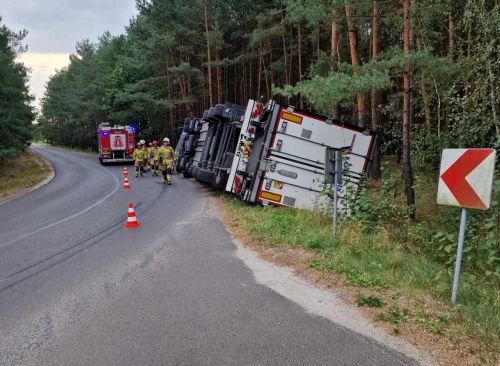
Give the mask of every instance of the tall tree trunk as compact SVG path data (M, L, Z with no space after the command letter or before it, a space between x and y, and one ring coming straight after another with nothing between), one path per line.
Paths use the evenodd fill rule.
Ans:
M379 27L380 13L377 1L373 1L373 14L372 37L372 60L377 60L379 49ZM371 105L372 127L373 131L379 131L379 123L380 119L378 106L380 102L380 93L376 88L372 88L371 95ZM376 148L371 166L370 175L372 179L380 180L381 176L381 167L380 144L380 140Z
M221 69L220 62L219 51L217 48L216 53L216 57L217 65L216 69L217 83L217 103L220 104L222 103L222 84Z
M490 83L490 94L492 109L493 123L495 127L496 134L495 134L497 138L500 137L500 125L497 112L495 96L495 79L491 69L491 61L488 61L489 85Z
M241 104L241 100L247 100L247 88L244 86L248 85L248 79L246 63L243 59L240 63L240 69L242 69L243 80L242 85L241 93L239 97L239 100L236 101L236 103L240 102L239 104Z
M449 56L453 58L454 44L454 33L455 27L452 13L450 8L450 12L448 14L448 23L449 43ZM452 5L452 0L448 0L448 5L449 3L451 7Z
M171 85L171 78L169 68L168 57L166 57L165 60L166 75L167 97L170 102L172 99L172 97L171 92L172 94ZM173 110L171 107L169 110L169 120L172 121L173 121Z
M293 27L290 27L290 39L291 45L290 56L288 66L289 64L288 70L289 68L288 77L288 81L291 86L293 83L293 59L293 38L294 40L293 33Z
M410 99L411 95L410 84L411 67L409 59L407 60L406 68L403 79L404 96L403 105L403 154L403 163L402 161L404 175L407 204L409 211L409 218L414 221L415 217L415 195L413 186L413 182L410 153ZM410 45L410 22L409 18L410 8L410 0L403 0L404 32L404 53L409 57Z
M354 24L353 19L353 15L351 7L349 5L345 5L345 10L348 23L348 27L350 47L351 58L352 64L354 68L354 76L357 77L359 76L358 68L360 64L359 56L359 52L357 42L357 31ZM357 93L358 124L358 126L364 128L365 126L365 102L364 97L361 93Z
M339 41L339 31L336 19L337 19L337 10L333 10L333 16L334 18L332 22L331 31L332 31L331 36L331 55L330 53L331 61L331 71L337 71L338 67L337 66L339 59L338 55L339 55L338 49ZM340 119L339 110L339 105L335 104L332 108L332 118L338 120Z
M424 108L426 128L427 128L427 133L430 134L431 126L431 119L430 100L429 96L425 87L425 73L423 69L422 68L420 73L421 75L420 85L423 102ZM419 37L418 36L416 40L417 48L420 52L422 49L422 43Z
M298 69L299 77L299 82L303 81L302 80L302 50L301 48L302 44L301 25L299 22L298 27L298 65L299 71ZM299 103L300 109L304 109L304 105L302 93L299 93Z
M261 93L261 89L262 69L263 58L262 51L262 41L259 41L259 63L257 77L258 75L257 86L257 99L260 99Z
M465 117L470 98L469 99L470 72L470 68L471 46L471 25L470 21L468 26L467 47L466 70L465 87L465 91L466 103L463 103L462 114L462 125L465 125Z
M317 27L317 35L316 39L317 45L316 47L317 51L317 56L319 59L320 53L320 42L321 28L321 24L322 23L318 22Z
M207 69L208 79L208 86L209 96L210 106L213 106L212 81L211 61L210 44L209 26L207 25L209 24L208 19L208 11L207 0L203 0L204 7L205 29L206 33L207 51L207 65L208 71Z
M184 83L184 78L179 75L177 72L176 76L178 83L181 95L181 97L183 100L187 99L188 93L187 95L186 89ZM189 117L193 117L193 112L191 107L187 104L185 104L186 112L187 113ZM169 51L173 65L175 65L174 56L173 58L173 53L170 47L169 46Z
M252 66L252 58L250 58L249 63L249 75L248 73L249 84L248 99L252 99L253 98L252 77L252 71L253 73ZM245 99L247 99L246 97Z
M283 50L284 60L284 67L285 83L286 85L290 85L290 83L288 77L288 61L286 45L286 38L285 34L286 28L285 24L281 24L283 28L282 31ZM290 97L287 97L287 104L290 104ZM284 20L282 16L282 22L284 23Z
M273 79L274 74L272 68L273 58L272 45L270 40L268 40L269 52L269 67L268 67L270 79L270 84L267 77L267 71L266 74L266 85L267 99L271 99L272 98L271 93L271 89L274 82L274 77ZM266 69L265 65L264 64L264 69Z

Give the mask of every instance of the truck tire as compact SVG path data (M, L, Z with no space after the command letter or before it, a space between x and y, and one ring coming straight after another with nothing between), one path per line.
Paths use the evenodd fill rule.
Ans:
M101 165L105 165L105 163L104 163L102 158L99 158L99 161Z
M206 169L199 169L197 177L198 180L209 184L211 185L214 178L214 172Z
M191 133L194 132L194 128L196 123L196 119L192 118L186 118L184 124L183 132Z
M183 168L185 160L185 156L182 156L176 165L175 170L175 171L180 172Z
M192 177L196 178L197 180L198 173L200 168L198 167L200 166L195 166L193 169L192 174L191 172Z
M191 176L193 175L193 171L195 167L194 165L191 165L188 171L189 175Z
M190 154L194 152L195 146L194 148L194 144L196 137L195 135L190 135L185 145L185 153L186 153Z
M212 186L215 188L217 188L222 189L226 187L227 182L229 175L224 171L219 171L214 177L212 182Z
M184 178L190 178L191 176L188 172L184 172L182 173Z
M223 118L224 106L224 104L217 104L214 109L214 116L218 118Z
M222 170L218 170L214 177L212 184L214 186L212 187L224 189L226 186L229 176L229 175L226 171ZM224 160L223 166L222 167L226 169L227 168L231 168L233 160L234 160L234 154L232 153L226 153Z

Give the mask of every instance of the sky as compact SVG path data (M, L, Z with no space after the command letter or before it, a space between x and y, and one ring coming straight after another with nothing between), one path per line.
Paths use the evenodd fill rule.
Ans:
M124 33L131 17L137 14L135 7L135 0L0 0L0 14L3 24L13 31L19 31L25 28L29 32L23 43L28 46L28 52L20 56L20 60L32 69L30 84L30 89L37 99L34 104L39 109L39 100L43 95L45 88L45 84L56 69L60 69L69 64L69 55L75 52L75 43L87 38L94 42L106 31L110 31L112 35L118 35Z

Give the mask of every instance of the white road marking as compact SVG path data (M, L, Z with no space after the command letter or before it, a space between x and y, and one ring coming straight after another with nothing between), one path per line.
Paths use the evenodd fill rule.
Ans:
M0 249L4 248L13 244L21 240L44 231L48 229L70 220L79 216L87 212L93 208L105 202L111 196L118 191L120 184L117 177L110 172L110 171L98 164L90 162L86 160L79 158L75 157L75 159L81 160L87 163L95 165L100 168L104 170L114 178L115 182L115 189L107 195L94 203L94 204L75 214L50 224L31 232L22 235L8 242L0 244ZM64 153L61 155L65 155Z

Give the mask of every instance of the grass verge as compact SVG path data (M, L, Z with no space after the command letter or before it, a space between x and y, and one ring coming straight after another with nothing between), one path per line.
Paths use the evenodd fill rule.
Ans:
M42 182L52 171L52 167L39 156L28 149L18 157L9 161L5 164L4 168L0 174L0 201L10 196L32 187Z
M346 302L363 307L361 312L389 331L427 349L443 365L461 365L498 364L500 348L500 291L492 283L479 281L469 282L467 273L462 274L459 297L460 304L454 309L449 305L453 274L446 267L399 238L406 237L400 233L390 232L382 227L368 234L356 223L342 222L337 238L332 237L330 217L314 212L293 209L250 206L229 196L223 196L221 200L229 230L247 245L258 249L275 262L293 266L312 280L321 282L329 287L342 287ZM407 231L404 226L399 228L391 227L392 231ZM289 252L297 252L296 258ZM280 260L285 255L286 261Z

